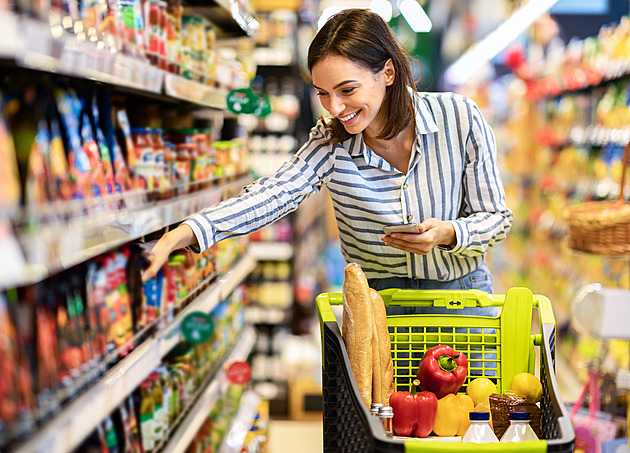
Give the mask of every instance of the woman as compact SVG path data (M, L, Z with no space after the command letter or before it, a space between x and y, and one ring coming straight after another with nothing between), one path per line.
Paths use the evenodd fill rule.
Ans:
M173 250L188 246L202 251L224 238L250 233L269 224L296 209L302 201L325 186L331 194L345 260L361 265L372 287L379 290L390 287L424 289L480 289L492 293L492 280L484 261L486 252L507 235L513 215L507 207L497 165L494 136L475 103L460 95L419 93L415 91L408 55L385 22L370 10L350 9L333 16L316 35L308 51L308 66L321 103L331 116L320 120L311 131L309 139L293 157L274 174L246 187L240 196L198 213L160 239L151 252L150 265L143 275L145 279L153 277ZM416 233L383 234L382 226L401 223L418 224Z

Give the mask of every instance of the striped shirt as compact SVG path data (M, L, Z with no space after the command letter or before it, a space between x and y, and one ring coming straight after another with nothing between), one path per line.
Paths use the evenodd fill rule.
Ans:
M493 132L483 117L477 105L469 99L455 93L414 93L417 131L407 174L403 174L365 145L362 134L357 134L340 144L326 145L327 132L321 121L311 130L308 141L275 174L264 177L245 187L240 195L193 215L185 223L191 227L202 251L224 238L253 232L292 212L309 196L326 186L332 199L343 254L347 262L356 262L362 267L368 279L398 276L446 281L457 279L473 271L483 262L485 253L495 244L506 237L512 223L512 212L508 209L496 159L496 146ZM381 241L383 225L401 223L419 223L424 219L432 217L453 222L457 241L454 247L435 247L428 255L417 255L387 246Z

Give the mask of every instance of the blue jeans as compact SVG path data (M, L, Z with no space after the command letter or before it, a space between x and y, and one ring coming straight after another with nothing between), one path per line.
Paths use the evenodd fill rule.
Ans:
M493 282L492 277L485 263L482 263L479 268L460 278L450 281L443 281L424 279L412 279L404 277L393 277L381 279L372 279L368 281L370 287L378 291L391 288L428 290L433 289L463 290L476 289L492 294L493 290ZM386 307L387 315L433 314L489 316L493 317L497 315L496 307L477 308L471 307L459 309L452 309L444 307L393 307ZM481 353L470 353L470 361L469 366L474 369L470 369L470 375L475 376L484 375L488 377L496 376L496 362L485 362L485 372L481 372L482 362L474 361L483 358ZM464 333L468 330L470 334L481 334L481 329L461 329L457 328L455 333ZM486 348L485 359L496 359L496 355ZM494 329L484 329L486 334L495 334ZM452 331L452 329L440 328L442 332ZM430 328L426 331L434 330ZM479 350L475 348L471 350Z
M392 277L381 279L370 279L368 282L370 287L378 291L391 288L406 289L417 289L421 290L436 289L463 290L476 289L493 294L493 282L492 277L485 263L482 263L479 268L464 276L458 279L447 281L443 281L424 279L412 279L404 277ZM486 316L496 316L496 308L491 307L487 308L473 308L451 309L443 307L387 307L387 315L420 314L456 314Z

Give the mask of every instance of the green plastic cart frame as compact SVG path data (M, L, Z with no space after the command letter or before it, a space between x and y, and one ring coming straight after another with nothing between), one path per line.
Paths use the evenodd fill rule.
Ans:
M512 288L504 295L491 295L479 290L456 291L442 290L407 290L391 289L380 291L386 306L441 307L451 308L476 307L501 307L498 317L433 314L421 314L388 316L387 321L391 339L395 389L409 391L422 354L429 348L438 344L448 344L469 356L469 375L464 386L472 379L483 375L495 381L500 392L508 389L513 376L524 371L535 373L536 347L539 351L540 378L543 388L541 403L542 440L507 444L468 444L387 437L378 419L370 415L361 398L353 376L339 327L331 306L343 304L342 293L321 293L316 300L322 337L323 437L325 452L377 452L382 453L447 452L472 453L499 451L538 452L573 452L575 435L566 409L560 398L555 376L555 320L550 302L545 296L535 295L527 288ZM532 319L539 320L539 333L532 333ZM534 319L534 309L539 313Z

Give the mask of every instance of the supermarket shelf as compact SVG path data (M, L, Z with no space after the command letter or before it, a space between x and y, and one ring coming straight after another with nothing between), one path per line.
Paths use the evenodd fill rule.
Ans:
M48 276L78 264L116 247L181 221L204 208L215 205L221 200L224 193L238 192L243 186L251 181L250 176L244 176L226 184L183 195L172 199L150 202L141 196L130 203L127 199L128 207L98 214L98 210L107 204L107 198L103 198L103 204L95 209L96 213L82 215L76 218L49 223L36 230L25 228L17 228L16 235L23 251L23 265L21 269L17 269L20 260L12 260L12 273L0 277L0 287L13 287L40 281Z
M248 2L244 2L233 0L187 0L186 5L186 9L208 18L213 23L219 27L217 34L218 38L226 38L242 36L244 35L251 36L260 26L259 22L255 19L253 13L246 4Z
M274 260L279 261L291 259L294 253L294 249L292 244L288 242L250 242L249 245L248 251L256 260L263 261L267 260L272 261Z
M250 305L244 308L244 314L246 322L251 325L258 325L262 324L267 325L282 325L287 323L289 316L288 309L278 307L254 305Z
M140 59L109 51L102 43L97 44L88 40L79 40L76 35L65 31L60 23L50 23L9 12L0 12L0 27L3 31L3 38L0 44L0 58L13 59L18 66L52 73L61 74L113 85L148 95L166 96L171 99L182 100L215 109L225 110L227 90L207 86L161 70Z
M182 321L187 314L194 311L210 311L243 280L254 267L255 263L251 257L245 256L223 277L204 291L175 318L171 324L143 343L111 369L92 387L65 408L48 423L43 426L33 437L9 450L22 453L35 452L70 452L79 445L103 419L122 403L129 394L161 363L161 359L181 340L180 326ZM244 354L241 345L237 345L234 353Z
M227 104L226 100L227 94L226 90L215 88L172 74L166 73L164 77L164 90L165 94L171 97L182 100L195 103L202 106L223 110L227 108Z
M221 447L219 453L240 453L244 443L247 434L252 427L257 413L258 406L261 400L261 396L253 391L249 390L244 393L241 399L239 409L234 419L231 427L225 436Z
M162 450L162 453L176 453L185 452L187 448L199 430L203 423L207 418L218 399L225 389L227 385L225 373L225 367L221 367L218 373L190 410L187 417L180 423L180 427L172 436L170 440ZM256 334L253 328L250 327L245 329L238 339L234 348L223 363L226 364L235 361L239 361L246 360L255 345L256 339Z

